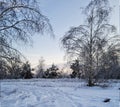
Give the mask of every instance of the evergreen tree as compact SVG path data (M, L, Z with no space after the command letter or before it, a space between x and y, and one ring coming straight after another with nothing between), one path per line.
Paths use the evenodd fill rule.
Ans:
M33 78L31 71L31 68L29 63L27 62L23 64L22 71L22 75L24 79L28 79Z
M71 78L79 77L79 79L81 75L80 70L81 72L80 67L81 67L79 61L80 60L75 60L74 63L72 63L70 67L73 71L71 75Z

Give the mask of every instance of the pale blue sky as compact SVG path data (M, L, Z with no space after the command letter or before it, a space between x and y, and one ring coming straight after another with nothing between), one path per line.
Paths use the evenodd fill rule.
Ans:
M33 46L31 47L27 46L20 49L30 62L32 66L34 66L38 64L38 60L39 60L41 56L45 59L46 64L50 64L54 63L56 64L65 63L64 57L65 53L61 48L60 43L60 38L64 35L66 31L68 31L71 26L77 26L83 23L84 22L84 18L82 14L81 13L80 7L85 7L89 2L89 0L39 0L41 8L41 12L49 18L55 34L55 39L54 39L48 35L50 34L45 34L44 36L40 35L35 35L33 38ZM114 10L113 9L113 14L111 18L112 19L111 22L117 26L119 21L118 22L119 17L118 12L118 6L116 6ZM110 0L112 6L119 4L118 3L119 0Z

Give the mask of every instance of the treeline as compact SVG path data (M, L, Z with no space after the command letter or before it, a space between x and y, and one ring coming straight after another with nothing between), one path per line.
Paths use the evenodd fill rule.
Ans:
M41 58L38 65L36 68L32 68L29 62L28 61L24 63L23 62L13 61L12 61L8 63L8 61L2 60L0 60L0 79L24 79L39 78L60 78L69 76L65 74L61 71L60 71L59 67L56 66L58 65L53 64L49 67L46 69L45 70L44 64Z
M19 78L29 79L33 77L33 74L31 72L32 70L30 64L28 62L24 63L14 62L9 63L3 60L0 60L0 79L21 79Z
M36 76L34 77L39 78L58 78L60 75L60 73L56 71L60 70L59 69L56 65L52 64L52 66L46 69L47 70L43 69L42 65L40 69L39 67L36 72Z
M119 56L118 58L117 54L111 53L108 54L110 55L105 55L103 56L99 65L100 66L96 66L93 72L95 73L93 73L94 81L95 81L99 79L120 79L120 69ZM86 72L85 72L87 68L86 69L86 65L82 65L80 61L79 60L75 60L71 63L70 68L72 69L72 73L70 75L71 78L81 78L85 79L87 75L90 75Z
M23 79L40 78L73 78L77 78L86 79L87 73L85 72L87 68L86 67L84 64L83 66L79 60L75 60L71 62L69 71L68 72L72 71L72 72L68 74L69 73L64 73L64 69L60 69L57 65L53 64L47 68L45 66L44 60L42 57L39 61L39 63L36 68L32 68L29 62L28 61L24 63L16 61L17 62L13 61L9 62L9 63L4 60L0 60L0 79ZM97 82L97 80L106 79L120 79L120 68L119 57L115 54L111 52L111 55L109 52L109 55L105 55L103 56L99 65L100 66L94 67L97 69L94 69L94 82Z

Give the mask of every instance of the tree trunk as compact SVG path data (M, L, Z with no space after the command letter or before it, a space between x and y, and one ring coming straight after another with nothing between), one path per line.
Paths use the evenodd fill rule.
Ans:
M94 84L91 77L89 77L88 82L88 86L91 86L89 87L94 86Z

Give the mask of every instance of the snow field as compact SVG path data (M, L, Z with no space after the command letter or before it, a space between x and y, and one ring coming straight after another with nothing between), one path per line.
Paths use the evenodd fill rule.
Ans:
M119 90L118 89L120 86L119 82L114 83L114 82L110 84L111 86L106 88L96 87L87 87L84 81L83 80L73 79L33 79L31 80L1 80L0 101L0 107L120 107ZM103 102L105 98L109 98L111 99L110 102L106 103Z

